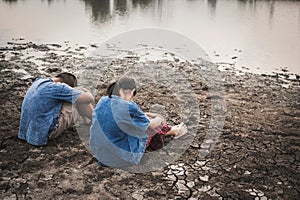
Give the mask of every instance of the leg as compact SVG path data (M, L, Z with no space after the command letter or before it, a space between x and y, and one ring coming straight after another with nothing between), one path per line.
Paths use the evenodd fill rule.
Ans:
M67 129L74 126L76 122L78 122L80 119L83 116L88 118L91 119L92 111L93 113L93 108L91 104L85 104L84 106L74 106L70 103L66 102L64 102L61 110L57 126L56 127L52 133L50 134L49 139L53 139L59 136L60 135ZM79 113L79 111L83 113L83 114L81 117L81 113ZM88 110L83 110L83 109L87 109Z
M78 112L80 116L85 117L91 120L92 118L92 114L94 110L93 106L91 105L93 104L81 103L76 103L75 105ZM76 89L80 90L84 92L89 92L88 90L82 87L77 87Z
M84 117L86 117L91 120L92 118L92 114L94 110L93 106L90 104L83 103L79 103L75 105L77 110L79 114L80 115Z
M72 109L72 105L71 103L65 102L62 107L59 118L58 123L56 127L52 133L50 134L49 139L53 139L57 137L62 134L62 132L71 127L74 125L74 115L76 115L78 114L75 108L73 112Z

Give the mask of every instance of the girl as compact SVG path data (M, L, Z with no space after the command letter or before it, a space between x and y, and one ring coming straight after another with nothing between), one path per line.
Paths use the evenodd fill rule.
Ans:
M107 89L108 96L105 96L100 99L93 113L93 118L90 133L90 143L92 150L98 161L102 164L113 167L124 167L139 163L144 153L147 146L149 146L151 139L155 134L173 135L176 139L187 133L187 128L183 123L172 127L163 124L163 118L160 116L152 113L148 113L148 116L139 108L137 104L132 101L133 98L136 94L136 85L133 79L124 77L118 81L111 84Z

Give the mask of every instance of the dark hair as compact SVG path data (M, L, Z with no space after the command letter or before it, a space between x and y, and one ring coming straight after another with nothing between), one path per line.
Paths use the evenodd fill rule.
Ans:
M67 72L64 72L59 74L55 77L58 78L60 78L61 82L65 83L70 86L72 87L76 87L77 85L77 80L76 76L72 74Z
M108 86L107 91L107 95L111 98L112 95L120 96L119 91L121 90L119 89L130 90L135 90L133 95L135 96L136 94L136 85L134 80L130 78L124 77L117 81L112 83Z

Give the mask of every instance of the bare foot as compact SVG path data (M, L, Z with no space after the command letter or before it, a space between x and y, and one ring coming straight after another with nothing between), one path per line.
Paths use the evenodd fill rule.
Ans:
M172 126L173 131L174 129L175 135L174 139L177 139L181 137L187 133L187 129L186 125L182 122L180 124L173 127Z

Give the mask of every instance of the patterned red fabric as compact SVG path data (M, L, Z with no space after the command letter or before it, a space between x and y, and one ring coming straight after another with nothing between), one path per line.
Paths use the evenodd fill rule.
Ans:
M169 131L170 131L172 127L167 125L168 124L163 124L158 127L154 129L156 133L156 134L160 134L164 135ZM148 140L146 144L146 147L150 147L149 146L152 140L153 136L149 136Z

